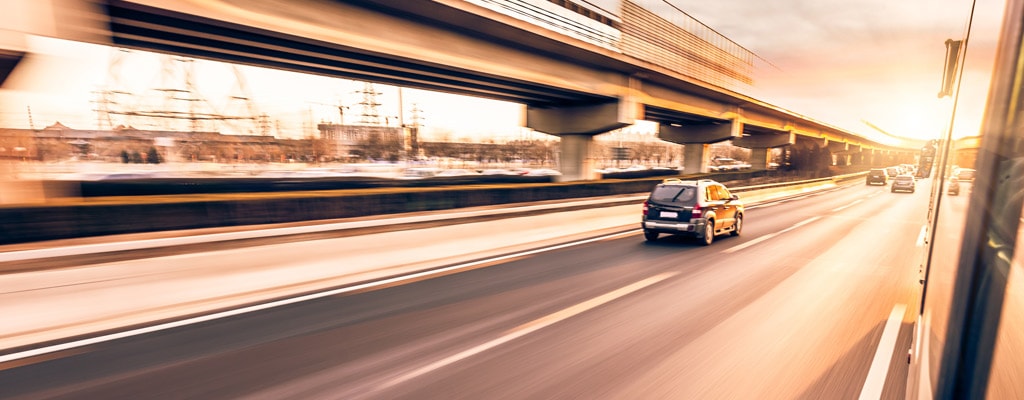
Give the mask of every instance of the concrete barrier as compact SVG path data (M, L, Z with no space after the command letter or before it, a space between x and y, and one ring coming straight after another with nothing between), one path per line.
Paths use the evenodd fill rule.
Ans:
M478 185L411 188L387 188L246 194L242 193L162 196L102 197L83 199L61 199L45 204L0 205L0 244L7 244L116 234L334 219L506 204L638 194L645 193L663 179L650 179L504 185ZM774 184L735 189L742 196L751 200L782 191L802 193L835 186L834 177L787 184Z

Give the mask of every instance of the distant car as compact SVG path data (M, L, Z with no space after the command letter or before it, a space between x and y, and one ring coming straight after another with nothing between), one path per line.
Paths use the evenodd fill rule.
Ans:
M880 184L884 186L888 184L888 175L885 169L877 168L869 171L866 177L866 185Z
M975 179L975 175L976 171L974 169L964 168L960 168L956 174L956 178L960 181L972 181Z
M480 172L481 175L491 175L489 176L498 175L507 175L511 176L520 175L516 172L511 170L505 169L485 169Z
M895 193L899 191L906 191L914 194L916 188L916 184L913 176L908 174L903 174L895 177L891 185L891 192Z
M423 179L433 177L438 175L442 170L438 168L428 167L416 167L407 169L399 176L395 179Z
M954 176L948 180L947 191L948 194L954 196L958 195L960 191L960 186L958 178Z
M714 172L731 171L737 171L751 168L751 164L730 158L720 157L719 158L713 159L708 167L710 171Z
M901 174L902 174L901 168L897 167L893 166L895 167L886 167L885 169L889 178L893 178Z
M724 185L711 179L693 180L666 179L654 188L648 198L643 204L642 227L646 241L656 241L661 233L687 235L697 238L705 245L710 245L718 234L729 233L734 236L740 235L743 225L744 207L738 196L731 194Z

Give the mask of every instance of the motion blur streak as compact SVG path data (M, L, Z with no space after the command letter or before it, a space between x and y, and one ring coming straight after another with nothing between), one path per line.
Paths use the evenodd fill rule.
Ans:
M590 399L856 398L861 393L893 305L919 303L916 239L926 210L927 193L874 195L887 188L856 186L748 212L742 236L722 236L711 247L669 235L648 243L636 232L638 206L619 207L631 223L621 234L574 241L574 246L546 245L543 254L527 249L503 252L530 256L508 257L489 263L487 268L470 268L342 296L329 296L89 346L88 351L1 370L0 387L4 398L210 398L218 398L479 399L585 398ZM313 265L335 275L345 265L367 265L412 249L419 259L466 247L508 249L509 240L551 232L561 235L584 222L579 211L346 238L217 250L178 257L143 259L129 264L135 272L175 267L181 275L159 274L150 279L130 281L165 289L149 289L136 301L214 286L221 292L252 283L252 274L233 281L207 275L209 271L256 271L283 261ZM93 315L122 297L103 294L97 284L81 284L59 296L88 296L82 311ZM906 363L888 364L882 398L902 392ZM789 228L787 233L732 254L722 251ZM901 325L893 349L909 347L910 331ZM54 292L42 289L25 291L37 304ZM831 210L861 199L865 201L834 214ZM296 271L273 275L275 283ZM353 259L357 252L370 252L372 257ZM887 221L885 231L879 231L878 220ZM99 267L77 268L79 274ZM473 260L443 264L460 266ZM54 270L37 276L55 277Z
M894 307L887 321L864 386L859 398L861 400L869 400L881 398L882 392L888 372L891 359L892 360L901 324L907 308L905 304L897 304Z
M206 315L105 335L0 356L0 363L18 360L89 345L111 341L165 330L269 309L326 297L371 290L424 279L495 262L509 260L524 256L557 250L636 233L635 231L608 235L569 243L532 250L430 270L337 289L310 294Z
M504 336L427 365L400 376L386 383L382 388L394 386L480 353L549 326L607 303L677 275L679 273L663 273L586 301L522 325L509 332Z

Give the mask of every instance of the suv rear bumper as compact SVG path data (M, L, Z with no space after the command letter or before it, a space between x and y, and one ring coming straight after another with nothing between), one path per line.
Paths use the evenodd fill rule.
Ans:
M673 233L677 234L682 233L688 233L695 234L699 232L703 232L703 228L706 223L702 218L701 220L693 220L689 223L679 222L653 221L648 220L643 222L642 227L647 230L664 233Z

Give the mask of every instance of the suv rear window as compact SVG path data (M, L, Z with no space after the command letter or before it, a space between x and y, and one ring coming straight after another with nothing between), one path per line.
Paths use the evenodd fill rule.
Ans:
M662 186L656 186L651 195L651 200L664 203L669 203L694 204L696 201L696 196L697 188L693 186L669 185Z

